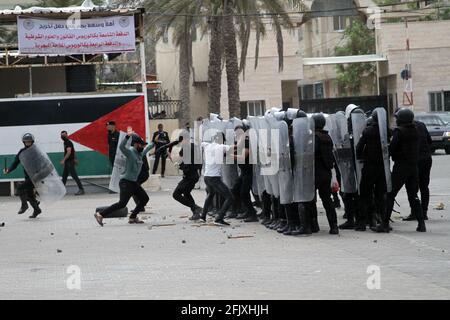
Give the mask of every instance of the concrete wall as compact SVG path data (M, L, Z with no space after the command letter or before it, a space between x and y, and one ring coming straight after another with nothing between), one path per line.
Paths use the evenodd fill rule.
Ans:
M429 92L433 91L450 90L450 38L447 31L450 30L450 21L409 22L410 53L412 68L414 100L414 110L420 112L425 111L429 111ZM408 62L408 54L406 50L406 31L404 23L392 23L390 24L383 24L381 29L378 33L379 45L380 52L388 58L388 62L383 64L381 76L384 77L390 76L388 83L388 93L393 94L397 94L400 106L402 103L405 85L400 76L401 71L403 70Z
M194 72L191 76L191 120L194 120L200 116L207 114L207 93L205 81L207 81L208 50L204 48L209 46L209 36L207 35L200 41L193 43L193 64ZM173 44L169 34L169 41L166 43L159 41L156 47L156 63L158 80L162 81L161 88L162 93L166 92L169 99L179 100L179 50Z

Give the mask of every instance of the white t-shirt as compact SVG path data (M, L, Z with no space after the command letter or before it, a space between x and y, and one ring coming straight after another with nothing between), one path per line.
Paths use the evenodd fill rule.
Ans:
M222 166L224 163L224 154L230 150L232 146L214 143L202 142L202 146L204 150L204 158L205 162L204 169L205 167L204 174L205 177L221 177L222 171Z

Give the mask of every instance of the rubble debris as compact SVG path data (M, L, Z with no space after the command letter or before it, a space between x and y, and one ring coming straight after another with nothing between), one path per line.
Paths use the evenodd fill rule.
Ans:
M230 239L236 239L249 238L253 238L254 236L245 235L239 236L237 236L227 235L227 238Z
M442 202L438 204L434 209L435 210L444 210L445 208L444 202L443 204Z
M175 223L171 223L169 224L155 224L151 226L156 227L163 227L172 226L176 226L176 225Z

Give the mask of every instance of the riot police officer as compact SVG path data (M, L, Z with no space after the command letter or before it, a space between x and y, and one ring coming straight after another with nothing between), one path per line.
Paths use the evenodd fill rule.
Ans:
M313 117L315 128L315 146L314 150L315 154L315 161L314 165L315 169L315 187L318 192L324 207L330 228L329 234L339 234L339 231L337 223L337 215L332 199L331 190L332 170L334 166L333 143L328 133L324 128L326 124L326 120L323 114L315 114Z
M418 226L416 231L421 232L426 232L426 230L421 203L417 195L418 189L418 172L419 150L419 135L414 122L414 114L410 109L402 108L396 114L397 127L393 132L393 136L389 148L389 152L394 162L392 177L392 190L388 195L386 212L382 218L382 223L373 230L377 232L384 232L388 233L390 230L389 222L393 209L395 199L402 186L406 185L409 190L408 199L412 207L412 212L416 217L418 221Z
M377 109L372 112L371 122L364 131L356 147L356 157L364 162L359 190L360 190L360 218L355 228L355 231L366 231L366 222L368 215L369 206L372 202L372 195L374 194L376 204L377 202L383 216L385 199L387 188L386 183L382 144L380 137L380 127L384 130L387 136L387 123L379 123L378 118L378 111ZM372 220L371 227L375 226Z
M25 181L19 184L17 188L17 191L21 201L21 207L17 214L23 214L28 208L27 202L29 202L33 209L33 214L29 218L33 219L43 212L41 210L39 207L39 203L36 199L34 188L34 185L25 169L24 171ZM24 147L19 151L10 167L4 170L4 174L8 174L15 170L20 163L20 154L25 150L33 145L35 141L34 137L31 133L27 133L23 135L22 140Z

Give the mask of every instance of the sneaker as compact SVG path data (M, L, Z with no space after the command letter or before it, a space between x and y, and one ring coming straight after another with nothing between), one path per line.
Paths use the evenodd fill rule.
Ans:
M216 219L215 222L215 224L220 225L226 226L230 226L230 224L222 219Z
M331 228L329 232L329 234L336 235L340 234L339 233L339 229L336 225L336 227Z
M22 214L27 211L28 207L29 209L28 205L25 206L20 208L20 210L18 212L19 215Z
M417 220L415 216L412 214L411 214L405 218L402 219L402 221L415 221Z
M37 218L38 215L42 213L42 212L39 208L35 210L34 210L33 214L30 216L29 217L30 219L34 219Z
M84 195L85 193L84 189L79 189L79 190L76 194L75 192L75 196Z
M138 218L130 218L128 222L130 224L144 224L144 221L143 221Z
M199 214L195 213L189 218L189 220L194 221L200 220L201 218Z

